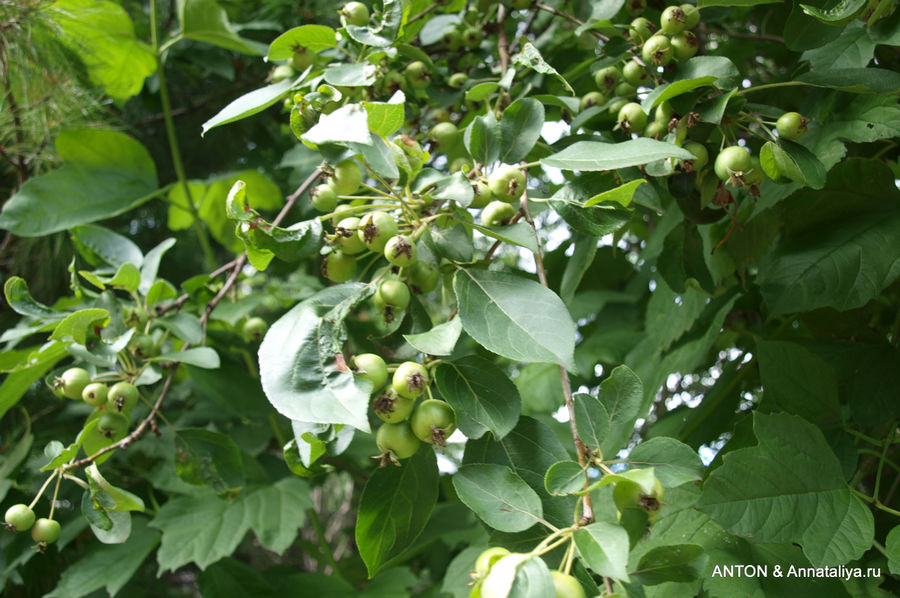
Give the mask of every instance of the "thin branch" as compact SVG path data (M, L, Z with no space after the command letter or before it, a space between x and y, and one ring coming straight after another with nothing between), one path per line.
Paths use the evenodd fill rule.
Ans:
M585 23L573 15L540 2L536 2L535 6L540 9L548 12L554 15L564 18L581 27ZM596 37L604 41L609 41L609 37L596 30L591 29L589 32Z
M559 366L559 373L569 420L570 431L575 445L579 463L585 470L585 487L590 483L587 473L588 457L588 450L578 434L575 421L574 400L568 373L564 366ZM534 254L535 265L539 280L543 286L549 288L537 230L528 205L528 192L522 195L520 202L522 214L534 233L537 240L537 250ZM594 521L592 502L590 494L586 494L583 501L581 525L588 525Z
M510 59L509 48L509 43L504 26L504 22L506 19L506 7L503 3L498 6L497 18L498 32L498 51L501 67L501 78L507 74Z

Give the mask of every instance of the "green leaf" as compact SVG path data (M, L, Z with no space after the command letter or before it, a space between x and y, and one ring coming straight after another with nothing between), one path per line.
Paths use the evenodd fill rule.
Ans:
M277 103L287 96L290 90L297 81L285 79L278 82L256 90L246 93L232 101L211 118L203 123L201 136L213 128L240 120L256 114Z
M54 321L63 319L68 315L64 312L58 312L43 304L35 300L29 291L27 283L23 278L16 276L12 276L4 283L4 295L9 306L17 313L21 315L47 321Z
M801 416L825 429L842 425L841 407L838 396L838 382L834 373L827 363L799 344L783 341L758 341L756 354L759 360L759 371L764 390L764 401L773 403L778 409Z
M319 122L307 131L302 137L304 141L317 145L327 143L344 143L351 142L366 145L371 145L369 133L367 112L364 107L358 104L348 104L320 118Z
M493 590L492 595L501 598L528 598L540 596L550 596L555 594L553 580L543 559L527 554L514 553L503 557L493 564L488 574L484 580L484 585L489 586Z
M7 375L0 386L0 419L10 408L14 406L29 389L33 383L41 378L62 359L67 356L65 344L57 342L53 342L44 346L38 351L29 357L27 367L15 371Z
M474 246L464 224L457 224L449 228L431 227L426 229L423 239L426 244L437 257L444 257L454 262L461 263L468 263L474 260Z
M400 0L382 0L381 21L377 27L347 25L343 28L351 38L361 44L380 48L389 47L396 38L404 18L404 3Z
M212 44L230 50L253 56L262 56L266 54L266 45L241 37L230 22L224 9L214 0L179 0L178 14L181 25L181 35L185 38Z
M5 204L0 215L0 227L23 237L41 236L69 229L75 226L109 218L131 210L151 198L157 190L156 168L149 153L143 145L123 133L107 130L80 129L62 131L56 139L56 150L65 165L45 174L30 178Z
M336 32L332 28L322 25L310 24L295 27L279 35L268 47L267 60L271 61L289 59L293 58L296 46L318 53L337 46Z
M106 94L117 100L125 100L141 92L145 79L155 73L157 62L152 48L136 38L132 21L124 9L116 3L106 0L59 0L48 9L55 24L61 28L62 34L55 39L65 44L81 58L92 81L103 87Z
M500 124L490 110L486 115L475 117L466 129L463 136L464 145L473 159L484 164L490 164L499 159L501 139L501 133Z
M113 486L101 475L96 464L93 463L85 468L92 490L96 489L103 492L112 503L106 506L109 510L116 511L145 511L145 506L143 500L138 496L127 491Z
M376 67L366 62L361 63L341 64L337 64L327 67L324 73L324 78L327 83L336 86L369 86L376 82Z
M695 56L679 66L678 80L689 80L712 76L716 78L715 85L718 89L727 90L736 87L740 81L740 72L732 60L725 56Z
M576 291L590 268L596 255L599 241L597 236L574 233L574 249L571 259L567 261L560 285L560 296L571 310Z
M495 82L484 82L475 85L465 92L464 99L469 102L481 102L487 100L499 88L499 84Z
M474 192L471 183L462 172L456 172L449 176L441 178L428 186L433 188L429 193L434 199L440 199L451 200L455 202L461 207L468 207L474 199ZM469 221L463 221L465 224Z
M794 142L782 139L777 144L770 141L766 143L760 151L760 159L763 169L770 178L777 180L786 178L818 190L824 187L826 182L826 174L824 166L815 155L803 146Z
M220 366L220 359L216 351L210 347L197 347L184 350L165 353L151 358L150 361L159 362L179 362L185 364L207 369L218 369Z
M10 436L9 440L9 444L13 446L7 450L0 464L0 501L4 500L10 490L13 486L15 475L26 458L30 456L30 452L34 441L34 436L32 433L30 420L26 418L24 431L23 429L20 437ZM77 453L77 448L75 454L70 454L66 460L73 458ZM42 473L45 468L41 468Z
M753 416L753 428L759 445L731 451L723 462L708 478L697 506L732 533L744 537L752 537L755 542L794 542L799 544L814 567L833 566L859 558L870 548L874 532L873 516L869 508L847 488L841 466L819 429L798 416L783 414L767 415L756 411Z
M525 159L540 137L545 118L545 111L543 105L533 98L520 98L504 109L500 124L500 137L499 160L510 165Z
M701 480L704 474L704 465L697 452L686 445L672 438L664 437L657 437L645 441L639 444L630 452L628 460L630 464L642 467L652 467L656 476L665 488L672 488L693 481Z
M544 480L544 486L547 492L554 496L561 496L577 493L583 489L587 480L584 468L579 463L569 460L564 460L553 464L546 472Z
M460 16L455 14L443 14L432 17L428 20L419 32L419 40L422 46L426 46L438 43L446 32L456 29L461 21Z
M198 345L202 343L203 337L203 332L200 319L192 314L182 312L155 319L157 323L164 328L169 331L177 338L193 345Z
M582 204L585 208L608 202L615 202L626 208L630 205L633 197L638 187L648 182L644 179L637 179L598 194L594 196Z
M176 435L175 452L175 471L179 478L192 485L208 485L218 494L232 493L242 488L244 484L243 465L240 450L230 437L220 433L198 428L180 429Z
M764 4L769 4L774 2L774 0L699 0L698 4L698 8L702 8L714 6L738 6L742 7L747 6L754 6Z
M359 553L366 566L371 579L387 561L406 550L422 532L431 514L438 496L439 475L435 456L430 447L424 446L414 455L398 467L386 467L378 469L368 480L361 496L355 534Z
M866 26L863 22L854 22L846 26L838 38L817 48L808 50L802 54L801 59L809 61L811 68L815 70L842 68L864 68L873 59L876 43L872 39ZM843 4L851 4L859 2L861 8L865 8L866 2L862 0L846 0Z
M602 382L598 394L598 399L604 406L610 418L609 433L600 446L601 454L611 456L626 444L633 431L634 423L641 414L643 386L639 377L627 366L622 365L615 368L607 379Z
M609 433L610 423L610 416L604 404L594 397L584 393L579 393L574 396L575 419L576 429L580 438L591 450L598 450L603 444Z
M549 202L551 207L563 218L574 232L595 237L601 237L615 232L622 228L631 218L631 211L611 205L594 206L589 208L581 207L580 202L574 202L569 198L574 194L570 192L570 188L567 184L561 188Z
M296 306L271 326L259 349L260 375L263 389L268 399L280 413L293 420L318 423L344 423L368 432L370 428L366 417L371 389L369 383L355 378L339 356L346 334L341 327L350 308L368 297L374 290L367 284L345 284L328 288Z
M141 281L140 271L136 265L130 263L126 263L121 265L114 276L105 283L110 286L125 290L131 293L137 291Z
M519 476L507 467L500 465L482 463L462 466L453 477L453 485L461 501L473 511L489 526L500 531L509 532L524 531L534 525L544 516L540 498Z
M101 226L93 225L80 225L72 228L69 232L73 241L83 255L90 255L95 261L91 265L98 265L101 261L107 265L117 268L126 263L141 264L143 260L143 255L139 248L129 239Z
M885 543L885 548L888 558L888 565L890 573L894 575L900 575L900 525L893 528L888 534Z
M865 68L834 68L811 71L800 75L793 80L819 87L832 88L854 93L860 93L897 94L900 90L900 74L894 71L872 67Z
M405 114L405 96L402 91L398 91L388 102L362 102L367 114L369 130L377 135L384 137L391 135L400 129L404 122Z
M118 545L93 545L87 553L64 569L55 588L45 596L49 598L80 598L103 588L107 591L110 596L115 596L135 574L140 566L160 542L160 533L147 527L146 519L136 518L133 523L131 534L125 543Z
M487 349L509 359L526 362L552 362L574 370L573 354L575 339L575 327L561 299L553 292L534 281L504 273L471 269L458 271L454 277L454 289L459 305L459 316L466 332Z
M404 334L403 337L407 342L417 350L425 354L441 356L449 355L453 352L462 330L461 320L457 317L447 322L435 326L427 332L416 334Z
M282 555L292 546L306 518L306 513L313 505L308 484L302 480L288 476L276 482L262 487L246 495L243 502L247 524L262 545L276 554Z
M573 95L576 95L574 90L565 78L554 68L545 61L536 47L531 42L526 42L523 46L520 52L512 57L512 63L535 71L539 73L553 76L562 83L566 90Z
M843 24L854 18L867 4L866 0L845 0L838 3L833 7L826 10L807 4L799 4L805 13L829 24Z
M629 541L627 532L620 526L612 523L598 522L576 530L573 535L576 546L587 567L599 575L628 582L627 564L629 551Z
M387 179L395 179L399 178L400 174L397 164L390 148L386 142L380 137L373 133L370 133L369 138L370 143L367 145L354 142L342 143L354 152L361 154L363 160L367 166L380 176Z
M434 379L438 389L443 397L455 410L459 429L469 438L479 438L489 430L497 440L502 438L514 428L518 420L521 403L517 389L502 370L488 360L477 356L469 356L458 360L442 362L434 371Z
M535 254L539 251L538 241L531 226L523 222L519 222L505 226L484 226L476 224L468 224L474 229L489 237L494 238L507 243L525 248Z
M683 293L687 291L688 281L692 280L703 289L709 292L714 291L714 284L705 260L705 251L697 226L686 222L675 227L665 239L662 253L657 260L657 268L660 274L670 288L677 293Z
M680 544L658 547L649 551L641 558L636 570L630 574L644 586L650 586L668 582L676 582L683 583L699 579L704 572L708 558L702 546L694 544Z
M647 114L658 105L673 98L698 88L712 85L717 79L714 75L690 79L683 79L669 83L659 85L644 98L641 103L641 107Z
M595 141L578 141L559 152L541 160L542 164L564 170L597 171L610 170L641 165L668 158L693 159L693 154L673 144L646 138L641 138L617 143L607 143Z

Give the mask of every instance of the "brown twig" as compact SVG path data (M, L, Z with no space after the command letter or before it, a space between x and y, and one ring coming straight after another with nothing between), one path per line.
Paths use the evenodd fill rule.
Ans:
M498 52L501 68L501 78L507 74L510 59L509 48L509 42L505 31L504 22L506 19L506 8L503 3L498 6L497 18L498 34Z
M569 377L565 367L560 365L558 369L568 415L570 430L575 446L579 463L585 469L586 487L591 482L587 476L588 450L578 434L575 421L574 400ZM534 254L535 265L539 280L543 286L549 288L537 230L528 205L528 195L527 190L522 196L520 201L522 214L534 233L537 240L537 250ZM582 509L581 525L588 525L594 521L592 502L590 494L585 494Z
M575 16L540 2L536 2L535 6L540 9L568 20L573 23L579 26L584 25L584 22L579 19ZM596 30L591 29L589 32L596 37L604 41L609 41L609 37Z
M485 255L484 261L490 260L499 247L503 242L502 240L498 239L493 244ZM509 220L508 224L510 225L515 223L519 221L523 216L522 211L517 212L515 216Z

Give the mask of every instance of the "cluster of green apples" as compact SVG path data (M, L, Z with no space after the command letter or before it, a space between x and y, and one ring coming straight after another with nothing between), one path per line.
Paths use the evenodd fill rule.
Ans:
M9 531L20 532L31 530L31 536L41 549L54 542L60 537L60 523L52 518L37 518L31 506L20 503L12 506L5 513L5 526Z
M477 557L474 568L469 574L473 581L469 598L493 598L507 595L509 587L508 580L499 575L491 576L491 570L500 560L506 558L524 560L529 555L513 553L504 547L496 546L485 550ZM580 582L572 575L554 569L551 573L554 587L554 596L548 596L543 598L587 598L586 592Z

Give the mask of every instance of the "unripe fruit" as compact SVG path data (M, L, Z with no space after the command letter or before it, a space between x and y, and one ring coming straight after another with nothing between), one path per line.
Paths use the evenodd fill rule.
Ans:
M353 159L347 159L334 166L334 177L332 182L334 189L338 195L352 195L358 190L362 181L362 172L358 164Z
M647 19L643 17L638 17L630 23L629 39L636 45L642 44L651 37L656 27Z
M137 405L139 397L139 393L136 387L132 383L123 381L115 384L111 387L108 393L107 398L108 407L110 411L121 412L127 412Z
M384 249L384 255L389 262L397 266L404 267L408 266L416 261L417 253L416 247L414 243L409 237L402 235L397 235L389 239Z
M369 249L376 252L383 252L385 246L388 240L397 234L398 230L395 219L390 215L384 212L372 212L365 215L360 221L358 228L358 236L365 246Z
M370 16L368 8L360 2L353 1L347 3L340 12L346 24L359 26L363 26L367 24Z
M615 91L615 95L621 98L625 99L625 103L627 103L627 98L631 98L635 95L637 90L635 86L625 81L623 81L617 85ZM610 106L610 112L614 113L618 113L618 108L612 111L612 106Z
M598 88L602 91L607 93L614 89L618 82L619 78L619 70L614 66L608 66L597 70L594 74L594 80Z
M348 217L340 221L336 227L336 236L335 241L336 245L344 254L351 255L355 255L361 253L366 250L366 246L359 236L358 231L361 222L359 218L353 217Z
M631 102L622 107L618 114L617 119L622 128L629 132L640 133L646 125L647 121L647 117L639 103Z
M492 172L488 180L488 185L495 200L504 201L511 203L518 200L524 192L526 187L526 178L524 172L515 166L502 164Z
M262 318L256 316L248 319L242 326L242 336L247 340L254 343L259 342L265 334L268 328L267 322Z
M410 300L410 292L408 287L404 282L396 280L386 280L380 283L376 292L377 299L385 305L389 305L399 311L403 311L408 307Z
M663 32L670 35L676 35L684 30L686 26L684 10L679 6L668 6L662 13L660 20L660 27Z
M436 268L427 262L423 261L417 261L410 267L408 275L409 284L412 286L414 291L421 294L425 294L429 293L435 289L440 279L440 274Z
M733 173L739 174L750 169L751 165L751 157L748 151L739 146L730 146L723 149L717 156L714 165L714 170L719 179L723 181L728 181Z
M669 38L661 35L653 36L646 41L642 49L642 59L647 65L660 66L665 66L671 62L674 56L674 52Z
M706 147L699 143L691 141L684 145L684 149L692 153L695 157L691 162L691 170L698 171L704 167L708 162L709 155Z
M456 428L456 414L450 405L443 401L433 399L429 399L422 402L413 413L410 419L410 426L415 436L424 442L444 446L447 439Z
M674 115L674 111L668 102L663 102L656 106L654 113L654 120L667 125L670 122Z
M510 219L516 214L516 209L509 203L498 201L492 201L483 209L480 218L483 225L488 226L499 226L507 224Z
M384 361L379 355L371 353L362 353L351 358L350 363L351 368L354 374L358 377L368 380L372 383L372 391L376 392L386 384L388 374L386 365Z
M789 140L795 140L801 136L806 132L809 120L796 112L788 112L779 117L776 123L776 128L780 137Z
M376 443L379 449L384 453L392 453L399 459L405 459L414 455L419 448L420 443L413 433L408 422L404 421L397 423L386 423L381 426L376 433Z
M580 103L580 110L583 111L592 107L604 104L607 101L603 94L597 91L592 91L583 96Z
M635 60L632 59L625 64L622 71L623 79L631 86L637 87L645 83L650 79L649 74L645 68Z
M445 150L455 145L459 137L459 131L455 124L448 122L441 122L433 126L429 132L429 138L436 142L438 146Z
M18 532L25 531L31 528L35 521L35 515L32 509L24 504L16 504L7 509L5 516L5 521L8 526Z
M689 31L684 31L672 37L671 44L675 58L680 61L686 60L694 56L699 49L699 40L693 32Z
M96 407L102 404L105 404L107 400L108 390L105 384L101 383L91 383L84 388L82 394L82 398L84 402L92 406Z
M484 551L477 557L474 568L475 577L483 577L487 575L494 563L502 558L511 554L510 551L502 547L491 547Z
M587 598L585 591L580 583L574 576L565 574L557 570L552 570L551 574L555 591L556 598Z
M458 50L463 44L462 34L456 29L452 29L445 32L441 38L442 43L450 50Z
M492 193L487 184L482 181L476 181L472 183L473 195L473 200L469 207L472 208L479 209L485 207L492 200Z
M614 487L613 494L613 499L617 508L620 512L627 508L639 508L648 512L654 520L662 504L661 502L664 496L664 488L658 479L654 479L652 491L648 494L644 493L642 488L638 483L626 481L617 482Z
M629 100L626 98L618 98L609 104L608 109L609 114L617 116L622 107L628 104ZM627 85L629 84L623 83L622 85Z
M407 81L413 89L423 89L428 86L431 76L427 66L423 61L414 61L408 65L404 71Z
M321 212L331 212L337 205L338 198L334 188L329 184L320 184L311 192L311 201L315 209Z
M296 46L294 52L291 62L291 65L296 71L301 72L303 71L314 63L317 57L316 53L303 46Z
M97 425L97 429L100 434L109 439L117 441L124 437L128 430L129 424L128 418L121 413L108 411L99 418Z
M630 16L635 17L643 13L646 7L646 0L628 0L626 3L627 12L628 12Z
M41 518L36 521L31 529L32 538L37 542L46 544L50 544L54 542L59 538L60 532L60 524L56 521L45 518Z
M336 283L342 283L347 281L354 277L356 273L356 259L352 256L344 254L338 251L334 251L326 256L322 263L322 274L329 280Z
M461 88L465 86L468 81L468 76L466 73L458 72L450 76L448 80L448 84L454 88Z
M659 139L667 134L669 128L659 121L653 121L646 125L643 134L645 137Z
M55 386L62 391L63 396L72 399L81 399L84 388L90 383L90 376L87 371L81 368L68 368L55 382Z
M468 49L473 49L479 46L483 38L483 34L481 29L477 27L467 27L463 33L463 42Z
M415 405L416 400L400 396L393 388L389 386L378 396L373 401L373 410L379 418L388 423L397 423L409 419Z
M429 383L428 370L422 365L418 363L408 361L402 363L395 371L392 378L392 385L394 389L399 395L410 399L414 399L421 395L425 388Z
M699 24L700 18L699 9L695 6L691 4L682 4L681 7L684 17L685 29L692 29Z

